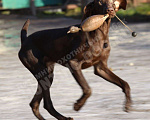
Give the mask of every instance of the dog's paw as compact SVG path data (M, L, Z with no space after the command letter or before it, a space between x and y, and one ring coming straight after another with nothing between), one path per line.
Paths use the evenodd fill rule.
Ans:
M132 102L128 102L125 104L124 111L126 112L130 112L132 108L131 104L132 106Z
M74 105L74 109L75 111L79 111L83 105L79 104L80 103L75 103Z

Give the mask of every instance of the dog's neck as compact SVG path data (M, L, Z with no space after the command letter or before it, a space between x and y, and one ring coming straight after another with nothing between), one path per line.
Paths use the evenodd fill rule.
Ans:
M109 29L111 21L111 19L107 19L102 26L101 26L97 29L93 31L89 32L86 32L85 34L87 39L86 40L86 41L90 47L93 47L93 44L100 43L108 43L109 41Z
M104 22L103 25L102 25L97 29L96 30L89 33L91 37L94 36L92 37L96 36L93 34L95 34L97 30L101 31L101 32L103 35L108 37L109 30L111 22L111 18L107 18ZM93 1L90 5L90 8L86 8L91 10L87 10L87 11L83 16L82 21L83 21L89 17L95 15L99 15L99 13L96 13L96 7L95 9L94 4Z
M111 18L110 18L106 19L106 20L103 24L103 25L98 28L101 30L101 33L102 31L104 35L107 36L108 35L111 22Z
M103 23L104 24L97 29L88 33L88 35L90 38L92 38L92 39L98 39L98 40L108 40L109 39L109 28L110 28L110 24L111 24L111 19L109 18ZM97 36L100 36L97 38ZM91 40L89 39L89 40ZM96 37L96 38L95 37Z

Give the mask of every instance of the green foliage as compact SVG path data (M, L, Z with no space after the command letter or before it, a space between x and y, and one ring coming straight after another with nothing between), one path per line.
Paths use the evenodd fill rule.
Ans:
M1 14L6 15L10 15L10 11L2 11Z
M65 16L72 17L76 17L81 15L81 9L82 8L78 7L75 9L71 10L67 10Z
M81 9L82 8L78 7L75 9L67 10L63 11L53 12L51 10L47 10L42 12L38 12L38 17L69 17L80 18L81 16Z
M150 4L148 3L146 4L142 4L136 7L131 6L124 11L125 10L119 10L117 13L118 16L120 17L124 17L132 21L144 21L142 20L147 21L150 19L150 6L149 8Z

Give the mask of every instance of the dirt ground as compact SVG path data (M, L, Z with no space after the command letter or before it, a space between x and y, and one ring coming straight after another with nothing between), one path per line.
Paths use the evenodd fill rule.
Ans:
M84 74L88 82L92 89L92 96L88 100L85 106L78 112L73 111L73 105L76 100L81 96L81 90L71 75L68 69L63 67L57 64L55 68L55 73L54 82L51 89L52 99L55 107L59 112L68 117L72 117L76 120L150 120L150 112L133 112L127 113L123 111L124 95L120 88L94 75L92 67L83 71ZM22 26L25 21L25 18L5 19L0 18L0 23L0 120L36 120L29 106L30 101L36 91L37 83L33 76L29 72L20 62L17 56L17 51L19 50L20 42L20 30ZM127 29L119 23L112 23L110 31L110 40L112 49L111 51L111 55L109 59L109 66L113 71L115 73L130 84L132 94L133 104L133 108L146 110L150 108L150 23L127 24L139 34L136 38L131 37L131 36ZM55 18L51 19L32 19L28 34L30 34L38 30L53 28L56 28L72 25L80 22L80 20L76 20L69 18ZM43 101L41 104L40 110L42 114L46 119L51 120L55 120L51 115L50 116L44 108L43 110Z

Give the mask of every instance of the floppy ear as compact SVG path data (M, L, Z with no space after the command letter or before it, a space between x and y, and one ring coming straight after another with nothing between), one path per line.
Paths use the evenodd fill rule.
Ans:
M93 5L93 2L91 2L85 6L83 10L84 14L91 14L89 13L93 10L91 10Z
M116 9L117 12L119 9L123 9L126 10L127 2L127 0L115 0L114 5L115 3Z
M85 15L87 11L87 7L85 6L83 10L83 11Z

